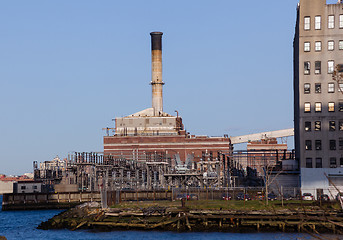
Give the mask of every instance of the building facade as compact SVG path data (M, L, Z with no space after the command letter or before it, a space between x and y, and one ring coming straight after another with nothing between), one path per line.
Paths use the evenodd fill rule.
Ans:
M218 137L198 136L186 134L175 135L153 136L104 136L104 155L125 156L135 159L131 156L146 156L153 159L156 154L162 157L167 155L172 156L178 154L183 162L186 160L188 155L191 155L195 162L198 162L208 156L211 160L218 158L218 153L230 153L232 146L229 137Z
M301 186L303 192L310 192L317 196L324 192L328 194L337 192L333 185L343 186L343 82L338 75L337 68L339 64L343 64L343 5L340 0L335 4L327 4L326 0L300 0L297 9L297 17L294 41L294 114L296 159L300 160L301 174Z
M13 188L13 192L16 193L38 193L42 192L42 182L40 181L34 181L30 180L32 181L19 181L15 183L14 182Z
M182 119L176 110L176 116L173 116L163 111L163 87L164 83L162 79L162 32L151 32L151 58L152 78L150 83L152 87L152 106L139 112L123 117L119 117L115 118L114 136L104 136L104 155L117 158L121 156L131 159L138 159L138 157L146 159L154 159L165 158L166 155L174 158L177 154L182 162L186 161L187 157L190 157L197 162L201 159L205 160L207 155L211 160L215 159L222 153L229 153L232 149L230 138L228 136L220 137L196 136L190 134L184 130Z
M263 176L263 168L269 168L277 165L279 161L285 159L289 159L289 157L286 158L287 150L287 144L282 144L278 143L276 137L271 139L263 139L259 141L252 141L247 144L247 152L249 153L247 159L247 166L252 167L250 168L256 169L259 175Z

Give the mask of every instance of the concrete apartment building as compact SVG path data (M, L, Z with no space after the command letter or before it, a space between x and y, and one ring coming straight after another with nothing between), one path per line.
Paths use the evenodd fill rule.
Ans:
M337 193L332 183L343 189L343 81L336 78L338 64L343 64L343 4L341 0L334 4L329 4L324 0L300 0L297 10L297 17L294 41L294 114L296 158L300 161L301 173L301 182L302 192L311 192L316 197L323 193L333 196Z

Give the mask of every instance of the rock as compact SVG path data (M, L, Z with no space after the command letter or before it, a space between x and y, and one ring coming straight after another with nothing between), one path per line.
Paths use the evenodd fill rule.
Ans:
M7 240L7 238L3 236L0 236L0 240Z
M75 208L81 208L79 209L87 207L90 208L96 208L100 207L100 204L97 202L88 202L84 203L80 205L79 205Z

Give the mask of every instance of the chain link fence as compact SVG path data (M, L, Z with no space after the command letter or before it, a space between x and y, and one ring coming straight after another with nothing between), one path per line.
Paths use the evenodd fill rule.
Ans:
M266 195L268 195L268 199L273 200L279 200L283 199L287 200L296 199L300 199L301 194L300 188L283 188L277 189L273 188L268 190L268 194L264 193L266 192L264 187L236 187L234 188L208 188L204 189L196 188L181 189L177 188L173 188L172 191L173 200L179 200L185 198L188 200L260 200L265 199Z
M231 188L189 188L185 189L177 188L149 190L120 190L116 191L116 196L111 197L117 201L159 201L164 200L171 201L175 201L183 199L190 200L266 200L266 196L270 200L302 200L306 201L309 200L336 201L340 199L336 196L339 196L338 192L331 189L301 189L297 187L268 188L268 194L266 194L266 187L235 187ZM343 199L343 193L342 191L341 199Z

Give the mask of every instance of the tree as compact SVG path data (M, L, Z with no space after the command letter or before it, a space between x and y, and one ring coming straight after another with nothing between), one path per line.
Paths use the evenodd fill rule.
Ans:
M343 89L340 85L340 83L343 83L343 64L337 64L335 67L335 69L332 76L332 79L337 82L337 85L339 90L343 95Z
M263 168L265 187L265 195L266 205L268 205L268 197L269 187L277 178L282 172L282 170L277 170L277 172L275 175L275 167L276 165L271 162L267 162Z

